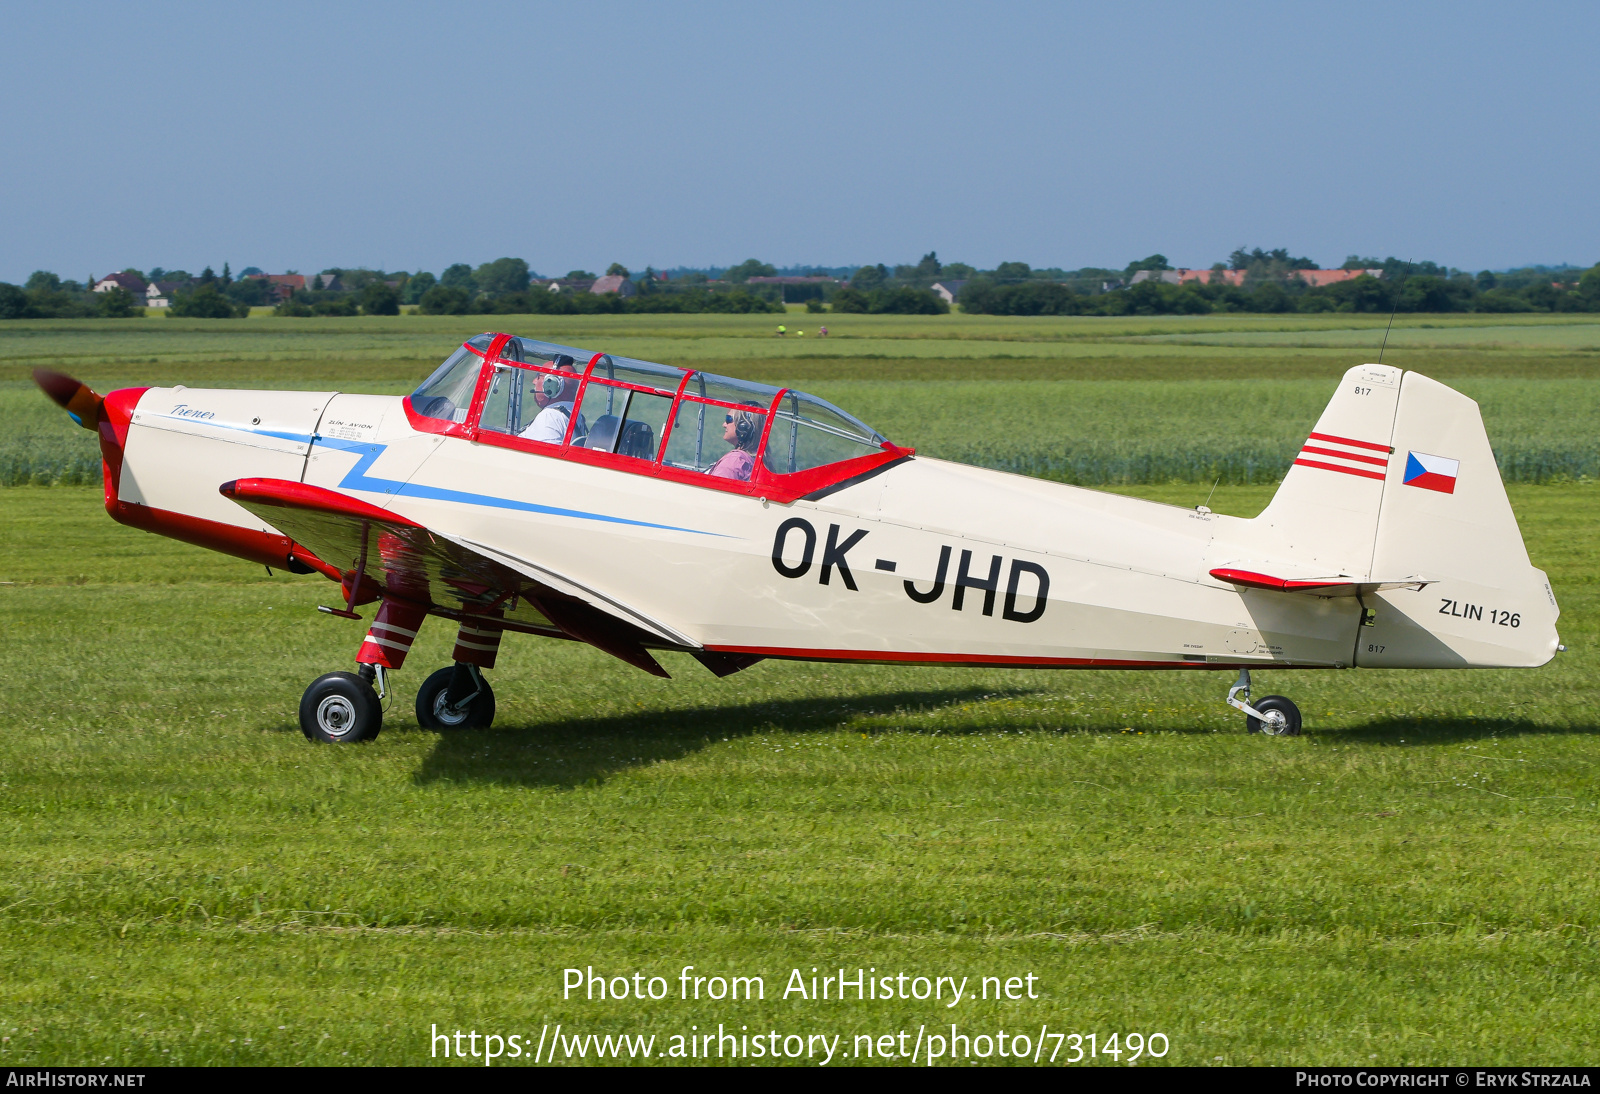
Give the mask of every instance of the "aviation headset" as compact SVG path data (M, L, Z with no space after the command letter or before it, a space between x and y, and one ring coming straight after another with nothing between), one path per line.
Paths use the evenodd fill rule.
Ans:
M559 373L548 372L541 373L540 390L546 401L554 401L563 391L569 382L577 377L569 375L565 377ZM563 354L555 357L551 364L558 369L568 366L576 366L573 358Z
M739 409L730 411L734 420L735 430L736 446L741 449L747 449L757 437L759 426L756 416L749 411ZM760 408L757 403L746 403L742 405Z

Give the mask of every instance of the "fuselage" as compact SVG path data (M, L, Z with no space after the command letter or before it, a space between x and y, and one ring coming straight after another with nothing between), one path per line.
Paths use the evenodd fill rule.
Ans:
M815 500L776 501L415 430L400 398L349 394L151 388L131 416L117 500L269 535L276 530L218 493L219 484L243 477L280 477L340 491L452 536L545 566L628 604L709 649L808 659L1072 667L1347 666L1353 663L1361 610L1354 600L1241 591L1208 575L1210 568L1245 551L1253 522L927 458L906 459Z
M269 564L319 572L342 583L352 607L376 569L382 594L436 615L494 612L507 629L595 640L592 625L554 620L514 576L489 589L465 576L481 557L610 615L646 645L762 658L1121 668L1535 666L1554 656L1558 610L1548 581L1527 556L1475 403L1432 379L1377 364L1349 370L1265 512L1245 520L915 456L840 409L801 392L501 335L472 338L408 398L333 393L152 388L113 392L94 413L106 458L107 507L120 521ZM272 509L247 509L230 485L247 480L274 497L311 488L323 509L348 498L362 530L380 509L462 551L442 572L366 557L368 537L325 539L325 554L359 542L352 558L323 558L270 525ZM40 380L80 420L98 398L62 376Z

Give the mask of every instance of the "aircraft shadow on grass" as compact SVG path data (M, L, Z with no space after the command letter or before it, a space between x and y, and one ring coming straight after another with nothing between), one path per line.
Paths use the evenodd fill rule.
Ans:
M1346 728L1331 728L1310 731L1324 739L1360 743L1397 745L1403 742L1407 746L1440 745L1502 737L1506 738L1537 735L1589 735L1600 733L1600 724L1556 726L1523 718L1503 717L1430 716L1410 718L1381 717Z
M975 688L916 690L712 706L518 725L498 722L490 729L439 732L437 744L415 776L415 782L474 781L530 786L574 787L601 782L622 771L685 757L723 740L736 740L770 728L786 733L838 731L857 715L889 716L946 710L938 727L894 723L893 731L949 735L993 731L992 721L965 718L948 708L964 703L1033 694L1032 689Z
M899 733L957 735L996 731L992 717L966 718L950 708L962 703L1030 695L1033 690L969 688L838 696L661 711L523 725L498 724L491 729L439 733L437 743L413 778L418 784L457 781L568 788L600 783L623 771L688 756L720 741L743 738L770 727L785 733L830 732L844 727L856 715L890 716L890 724L877 727ZM1354 726L1310 730L1310 735L1329 741L1413 747L1533 735L1600 733L1600 725L1558 727L1518 718L1435 717L1379 718ZM920 714L945 710L938 726L892 721L894 713ZM1114 719L1103 725L1075 726L1061 733L1120 734L1123 730ZM1159 733L1215 734L1216 728L1208 726L1187 730L1163 727ZM1262 749L1278 748L1279 742L1260 739ZM1019 724L1016 728L1037 731L1037 726Z

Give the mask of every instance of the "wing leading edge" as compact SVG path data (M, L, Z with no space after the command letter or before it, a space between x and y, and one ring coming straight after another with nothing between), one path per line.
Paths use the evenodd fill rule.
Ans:
M434 614L454 618L494 611L505 628L583 641L656 676L668 675L645 646L679 649L693 654L720 676L738 668L705 662L707 653L679 631L570 578L504 552L429 529L403 517L332 490L282 479L248 478L222 484L220 493L272 524L324 565L317 567L331 577L336 572L352 604L368 603L381 596L415 604Z

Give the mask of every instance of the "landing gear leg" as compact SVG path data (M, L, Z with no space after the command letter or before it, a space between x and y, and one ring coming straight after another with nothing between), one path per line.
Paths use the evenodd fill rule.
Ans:
M1250 700L1251 683L1249 669L1241 668L1239 677L1228 693L1227 703L1246 714L1247 731L1273 736L1296 736L1300 734L1302 723L1300 711L1292 701L1282 696L1267 696L1253 703Z
M379 699L387 699L388 695L387 672L383 665L372 663L364 663L359 665L357 674L370 685L373 686Z

